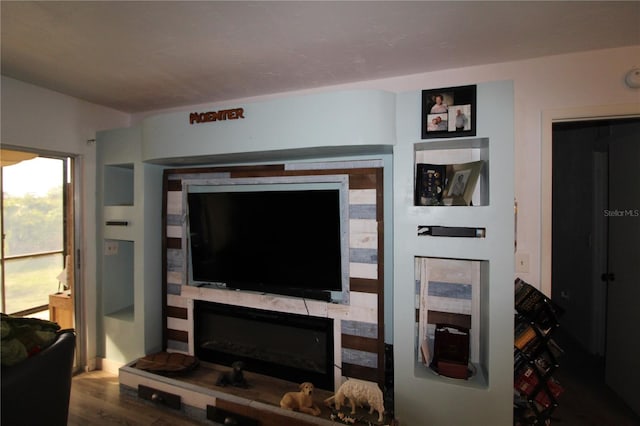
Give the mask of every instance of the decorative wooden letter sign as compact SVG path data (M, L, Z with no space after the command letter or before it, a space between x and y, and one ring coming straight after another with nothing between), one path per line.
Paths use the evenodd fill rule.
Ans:
M244 119L244 112L243 108L237 108L233 109L229 109L225 110L213 111L201 113L190 113L189 120L191 124L196 124L208 122L227 120L233 120L241 118Z

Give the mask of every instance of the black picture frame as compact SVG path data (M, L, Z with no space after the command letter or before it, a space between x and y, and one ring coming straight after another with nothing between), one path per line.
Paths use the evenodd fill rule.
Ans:
M422 102L421 129L422 139L476 136L476 85L469 85L426 90L422 90Z
M446 182L446 165L419 163L416 166L416 176L415 183L414 206L442 205L442 198Z

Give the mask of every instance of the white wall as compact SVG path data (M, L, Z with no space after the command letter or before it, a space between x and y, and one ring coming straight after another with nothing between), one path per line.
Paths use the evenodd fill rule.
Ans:
M87 349L87 359L92 360L96 353L96 320L95 316L96 298L96 266L95 241L96 237L95 204L96 181L95 158L95 144L86 141L94 139L98 130L130 126L130 115L87 102L3 76L1 80L1 125L0 142L4 146L43 150L76 157L80 161L82 168L78 181L81 185L81 200L83 220L81 249L81 258L83 265L81 280L85 294L85 314L87 325L86 345Z
M640 89L629 89L624 83L624 75L634 66L640 66L640 46L628 47L546 57L521 61L484 65L327 87L302 91L228 101L224 105L243 105L241 103L302 94L347 89L379 89L396 92L454 86L501 80L513 80L515 95L515 192L519 210L517 235L519 252L530 256L530 273L517 273L521 278L540 288L541 278L545 275L541 269L541 173L542 113L551 110L640 103ZM147 116L170 111L198 111L213 104L201 104L187 108L177 108L134 115L132 119L136 123Z

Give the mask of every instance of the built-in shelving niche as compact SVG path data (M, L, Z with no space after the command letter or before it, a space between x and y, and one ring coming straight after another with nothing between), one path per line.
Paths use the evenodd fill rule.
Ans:
M135 245L133 241L107 239L104 240L103 283L103 293L102 297L104 313L110 317L128 321L134 321L134 251Z
M467 163L482 160L484 164L479 176L477 184L473 193L472 202L472 206L489 206L489 138L472 138L470 139L438 140L414 143L414 183L418 178L416 171L418 163L426 164L449 165ZM449 179L454 176L448 176Z
M103 200L104 206L134 206L134 164L118 164L116 165L104 165L104 183Z
M488 308L483 306L482 302L488 300L489 282L489 262L482 260L457 259L415 256L415 308L416 312L415 331L415 376L427 379L452 381L462 385L485 388L488 386L487 378L488 318ZM434 349L435 323L451 324L469 328L470 341L469 354L469 365L470 377L466 380L440 376L429 367L429 361L424 358L432 356Z

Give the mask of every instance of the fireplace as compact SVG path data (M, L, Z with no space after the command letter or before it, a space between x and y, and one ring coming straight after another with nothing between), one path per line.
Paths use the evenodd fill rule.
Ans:
M196 300L194 306L195 355L201 360L228 366L236 360L244 361L246 370L300 383L308 380L317 387L333 391L334 387L334 352L333 323L332 319L242 307Z

